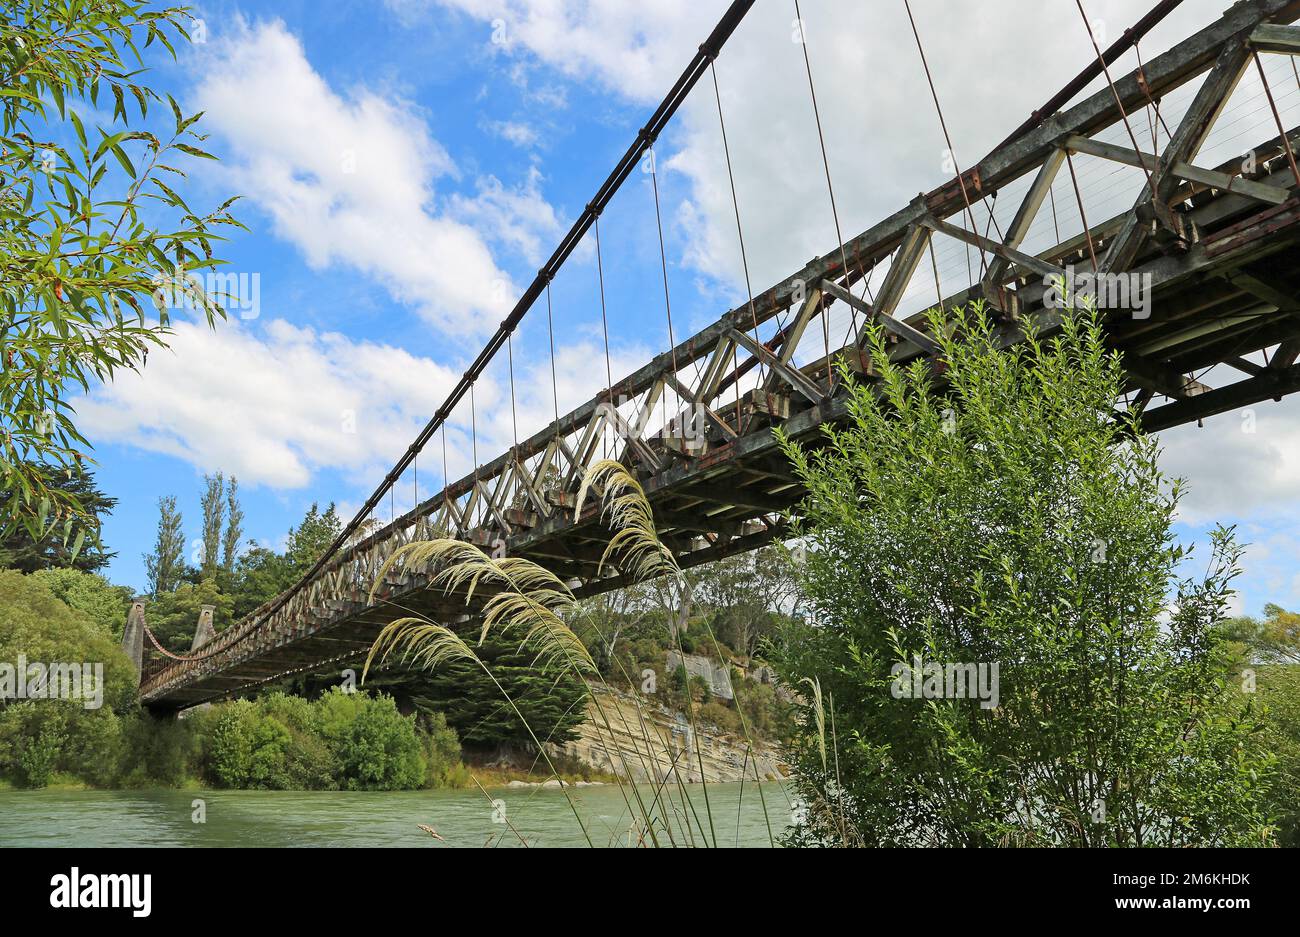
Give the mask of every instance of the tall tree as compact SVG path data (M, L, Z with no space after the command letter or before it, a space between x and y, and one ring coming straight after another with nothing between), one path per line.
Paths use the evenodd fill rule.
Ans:
M793 627L774 655L781 677L805 696L792 753L806 815L794 842L890 844L1143 846L1244 845L1268 840L1268 815L1260 791L1269 766L1245 688L1232 680L1217 627L1225 615L1240 553L1227 530L1217 532L1203 578L1183 578L1185 551L1171 534L1181 488L1158 469L1159 447L1123 403L1124 370L1094 314L1068 314L1050 341L1023 324L1025 341L1003 348L1004 332L978 309L931 313L928 328L942 346L943 372L893 362L882 329L872 326L873 384L858 384L843 367L852 423L843 430L829 429L815 450L782 440L808 495L803 502L811 544L804 582L812 607L811 621Z
M1300 615L1271 603L1264 606L1264 620L1260 620L1247 616L1232 619L1225 623L1223 633L1231 640L1242 644L1247 657L1266 663L1300 664Z
M213 297L222 294L195 276L223 263L212 254L222 225L237 224L228 211L232 198L210 213L190 208L182 198L184 166L194 158L214 158L198 148L197 115L186 117L176 102L142 83L147 57L174 51L173 42L187 39L192 16L180 7L153 9L135 0L98 0L92 3L6 3L0 15L0 190L5 208L0 213L0 355L0 492L0 533L22 525L36 542L55 529L94 517L68 488L51 485L46 466L78 472L91 446L76 425L68 398L121 369L139 369L150 348L165 344L171 307L180 296L210 323L225 313ZM175 120L164 125L150 114L149 131L143 128L150 104L162 104ZM176 285L157 315L151 304L162 281Z
M222 567L225 572L232 573L235 567L240 541L243 533L242 524L244 516L238 496L238 483L236 478L232 475L229 481L227 496L227 525L223 540L223 550Z
M155 597L173 590L181 581L184 571L184 536L182 530L182 516L176 505L176 499L173 495L159 498L159 520L154 551L144 557L150 592Z
M200 571L203 578L211 578L217 572L221 554L223 525L225 505L225 483L223 473L217 472L215 476L204 475L205 488L201 501L202 520L201 537L201 554Z
M25 527L11 527L7 535L0 536L0 567L14 568L27 573L42 569L74 568L92 573L104 567L115 554L106 552L98 534L104 519L117 504L117 499L107 496L95 483L93 473L84 469L69 472L46 465L39 470L44 483L48 488L65 492L79 503L84 513L83 526L93 532L93 536L87 536L82 549L74 554L75 537L67 537L61 529L47 529L35 536ZM0 502L7 494L0 490Z
M341 532L342 526L334 504L330 503L325 511L321 512L317 503L313 503L301 524L289 532L287 556L297 573L305 573L324 553Z

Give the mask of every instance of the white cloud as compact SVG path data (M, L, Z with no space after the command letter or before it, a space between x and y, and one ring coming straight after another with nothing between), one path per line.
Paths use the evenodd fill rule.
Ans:
M296 490L310 485L320 470L337 470L368 490L394 463L459 379L460 371L389 345L299 327L275 318L259 329L228 320L212 330L202 323L177 321L167 349L156 350L143 370L123 373L78 403L79 422L98 445L117 441L184 460L203 472L224 471L246 484ZM486 462L510 448L514 437L508 380L501 361L476 385L473 416L467 401L454 412L448 430L448 471L457 479L472 468L472 431L477 431L479 461ZM518 438L525 439L551 422L554 408L549 357L530 358L515 349ZM604 354L594 343L583 341L556 349L560 413L588 400L605 383L604 369L589 366ZM423 495L441 474L441 440L436 438L422 461ZM648 358L645 347L617 350L611 357L616 377ZM404 486L397 497L399 510L409 493Z
M272 217L277 233L297 246L314 269L341 263L381 283L396 300L413 305L434 324L453 333L472 334L496 325L517 291L495 261L482 233L473 226L477 198L439 197L434 183L456 183L460 175L450 155L430 134L424 118L412 104L356 87L340 95L313 69L299 40L279 21L241 26L231 38L209 45L194 103L207 112L206 124L229 142L232 183ZM554 216L538 189L536 176L509 190L494 178L479 182L480 211L499 229L513 229L509 245L526 248L555 230Z
M536 145L539 139L538 133L529 124L513 121L490 121L485 126L488 131L522 148L528 148Z
M1193 525L1248 519L1269 520L1300 519L1300 398L1291 395L1279 403L1269 401L1241 410L1205 419L1203 428L1191 423L1159 434L1165 450L1160 464L1167 473L1187 479L1187 487L1180 509L1180 518Z
M508 189L494 175L479 179L477 193L473 198L453 194L448 207L449 215L474 228L494 243L504 246L523 257L531 264L539 265L562 234L562 229L553 209L540 193L541 172L533 165L523 185Z
M205 471L225 470L249 484L285 488L306 487L317 469L328 467L362 472L397 456L450 389L458 375L450 369L391 346L354 341L342 335L298 328L282 320L271 320L261 335L232 321L213 330L194 322L176 322L169 349L154 351L142 372L121 374L78 405L81 420L100 445L112 439L180 458Z

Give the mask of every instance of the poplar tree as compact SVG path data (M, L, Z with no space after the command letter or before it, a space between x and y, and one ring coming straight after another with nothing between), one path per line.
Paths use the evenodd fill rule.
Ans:
M147 576L151 595L157 596L174 590L181 580L184 569L183 555L184 547L184 536L182 530L182 516L176 505L176 499L173 495L159 498L159 519L154 551L144 556Z
M221 555L223 523L226 497L224 475L220 471L214 476L204 476L205 489L201 500L202 520L202 538L201 573L204 578L211 578L217 571Z
M229 481L227 493L227 525L223 540L222 569L228 573L233 572L237 558L240 541L243 534L242 523L244 516L238 497L238 481L233 475Z

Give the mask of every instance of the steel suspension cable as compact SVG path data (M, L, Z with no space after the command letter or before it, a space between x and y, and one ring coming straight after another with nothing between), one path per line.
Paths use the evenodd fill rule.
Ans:
M669 286L666 263L666 251L663 233L659 193L657 182L657 157L652 149L649 153L650 159L650 171L654 201L659 248L661 256L661 263L668 333L674 377L678 381L679 372L672 319Z
M710 67L725 158L726 163L746 287L755 344L759 343L759 330L745 243L738 203L738 199L723 111L715 64L710 62ZM759 361L759 380L763 382L765 372L763 362ZM738 366L738 356L733 353L733 369ZM737 396L739 393L739 385L737 381ZM737 404L739 414L739 398Z
M553 322L552 296L550 282L548 281L546 288L548 333L550 353L550 364L552 383L554 417L556 428L557 440L560 432L558 406L558 389Z
M513 336L509 336L507 343L509 374L511 398L512 432L512 449L518 450L518 435L515 380L513 362Z
M938 117L943 135L951 157L972 233L977 233L978 229L973 216L973 212L962 169L956 155L941 107L918 29L910 7L910 0L904 0L905 7ZM980 248L981 278L988 271L984 251Z
M1066 161L1068 166L1079 211L1084 234L1085 234L1094 273L1098 272L1098 263L1089 225L1087 219L1081 194L1070 151L1066 149Z
M607 374L606 387L610 406L615 407L613 400L613 386L609 336L601 244L598 218L593 225L595 236L599 292L601 308L602 329L604 342L605 365ZM602 431L602 454L608 456L606 431Z
M1089 38L1116 103L1117 108L1134 149L1137 153L1151 191L1153 202L1159 202L1159 197L1152 171L1141 157L1141 149L1124 107L1120 96L1109 71L1109 67L1097 41L1081 0L1075 0Z
M473 472L476 484L479 470L479 463L477 449L476 411L475 392L475 384L471 382L469 390L469 396L471 408L471 428L472 456L474 465Z
M841 255L841 269L846 278L849 273L846 251L840 223L820 114L811 67L808 46L808 39L798 0L794 0L794 4L805 68L814 115L837 241ZM827 357L828 381L834 383L834 375L830 365L828 347L826 352ZM850 312L853 319L854 333L857 334L856 309L850 304ZM828 313L824 308L822 314L823 321L827 321ZM829 347L829 323L825 330Z
M1291 169L1298 185L1300 185L1300 173L1287 131L1284 126L1263 67L1262 63L1257 51L1253 49L1251 53L1258 71L1268 102L1280 134Z

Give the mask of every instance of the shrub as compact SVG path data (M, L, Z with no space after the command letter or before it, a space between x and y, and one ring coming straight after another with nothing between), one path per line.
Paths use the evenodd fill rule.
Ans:
M785 440L783 446L808 490L804 587L817 623L793 625L774 655L785 684L805 694L791 753L808 813L792 841L877 844L1218 845L1259 843L1266 833L1262 788L1268 760L1255 735L1254 716L1224 692L1226 656L1214 626L1224 618L1239 552L1227 530L1218 532L1204 579L1178 579L1186 554L1170 533L1181 489L1158 470L1158 445L1122 409L1124 373L1095 316L1069 313L1050 342L1031 332L1004 350L1004 335L978 308L929 321L942 346L944 388L926 363L893 365L880 329L872 330L873 385L854 383L848 372L850 426L827 430L819 452ZM937 698L932 667L974 662L1000 668L998 699ZM907 668L919 657L926 671L927 698L915 699Z

